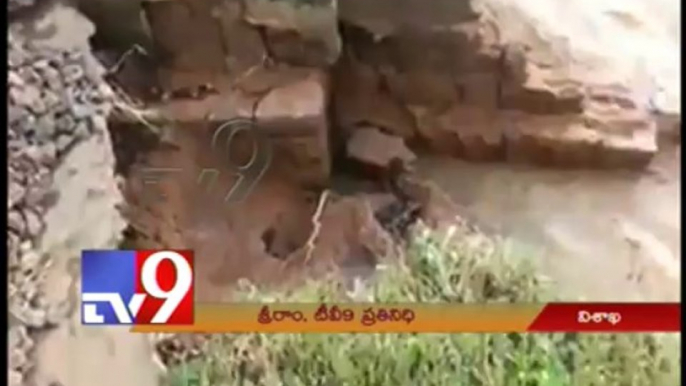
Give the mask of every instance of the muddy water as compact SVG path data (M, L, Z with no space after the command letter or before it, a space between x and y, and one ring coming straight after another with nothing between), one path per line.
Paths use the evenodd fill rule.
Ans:
M672 146L659 154L647 171L642 173L601 171L557 171L524 166L496 164L474 164L438 157L423 157L418 164L419 173L434 180L447 191L472 219L499 233L509 236L527 252L533 252L545 273L569 299L580 297L597 301L618 300L677 300L679 296L680 266L680 149Z

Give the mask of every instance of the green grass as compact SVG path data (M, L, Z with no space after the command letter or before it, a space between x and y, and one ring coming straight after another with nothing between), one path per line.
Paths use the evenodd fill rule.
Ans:
M558 386L568 385L591 386L675 386L680 384L677 340L674 335L635 334L249 334L237 335L215 335L207 344L204 358L170 369L168 386L258 386L414 386L418 385L471 386ZM454 302L524 302L553 300L552 288L534 274L534 269L525 257L520 257L503 241L471 233L456 234L451 243L438 239L428 231L417 236L401 262L390 263L379 270L374 282L347 291L337 279L309 283L289 294L265 293L247 284L239 294L244 301L305 301Z

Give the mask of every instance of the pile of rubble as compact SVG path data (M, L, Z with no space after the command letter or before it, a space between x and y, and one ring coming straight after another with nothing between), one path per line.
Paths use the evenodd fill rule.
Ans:
M53 186L53 174L68 153L81 142L97 133L106 133L106 119L110 106L107 86L101 80L101 74L89 54L77 50L64 51L33 47L10 33L8 44L8 228L9 313L10 317L9 335L10 385L20 385L33 364L27 359L34 345L33 334L58 323L67 316L63 305L51 303L41 290L47 266L51 264L50 257L41 253L38 243L45 230L45 213L60 200L60 191Z

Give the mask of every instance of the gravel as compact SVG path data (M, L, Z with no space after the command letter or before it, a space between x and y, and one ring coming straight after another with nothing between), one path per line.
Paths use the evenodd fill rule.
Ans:
M95 133L106 129L106 119L110 109L111 92L100 77L102 73L89 52L75 50L61 50L34 47L10 33L8 41L8 261L10 322L8 351L10 362L8 377L9 385L21 385L32 368L31 356L36 333L59 322L55 305L48 304L41 291L41 285L49 258L36 253L36 242L43 232L45 225L43 219L46 211L54 201L56 193L51 191L51 175L72 147ZM32 5L35 1L15 1L9 1L8 8Z

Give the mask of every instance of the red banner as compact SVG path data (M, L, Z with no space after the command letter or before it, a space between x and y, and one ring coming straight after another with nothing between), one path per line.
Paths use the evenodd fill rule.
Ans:
M533 332L679 332L681 328L681 303L552 303L546 305L526 331Z

